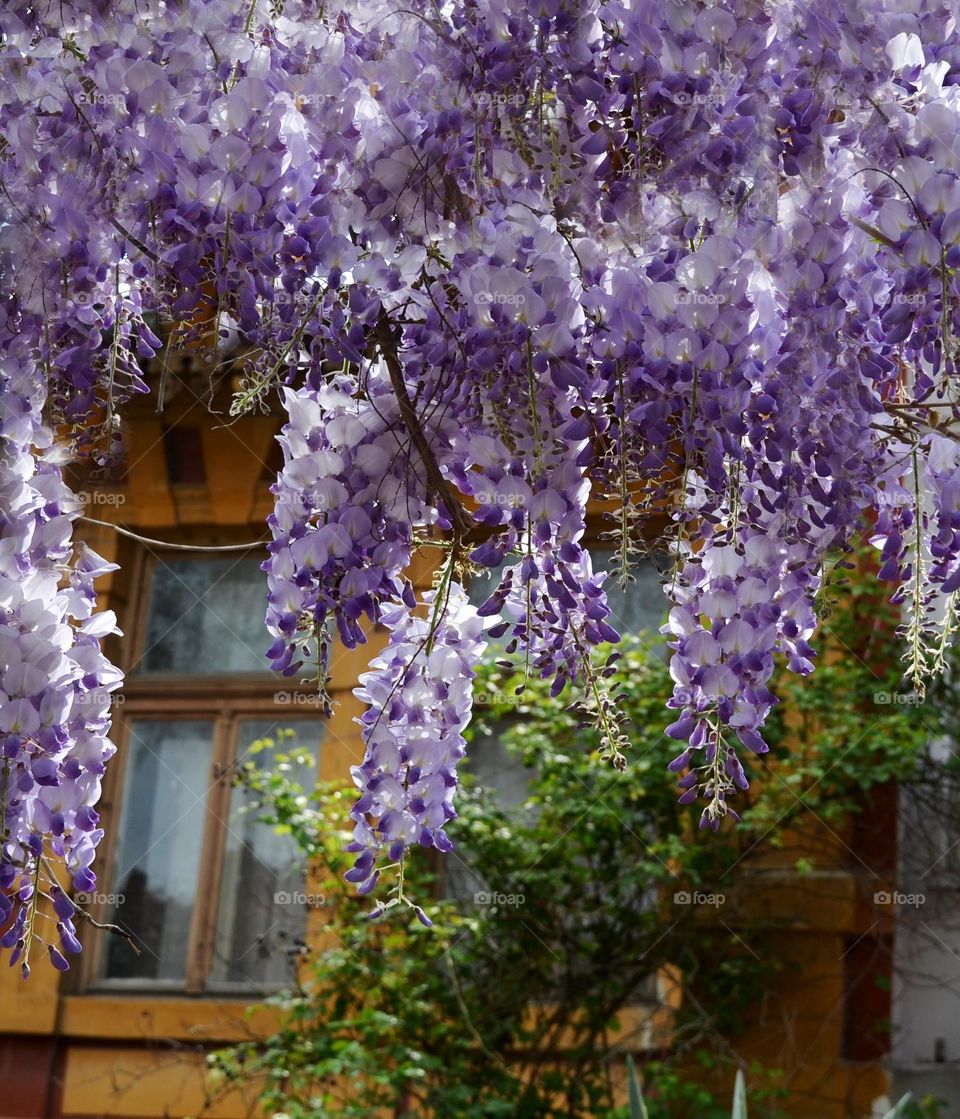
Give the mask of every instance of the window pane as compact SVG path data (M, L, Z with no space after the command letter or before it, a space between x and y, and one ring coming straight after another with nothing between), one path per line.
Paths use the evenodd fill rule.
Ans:
M603 584L611 611L610 623L623 635L635 635L643 631L652 637L651 650L659 653L664 643L658 631L666 616L666 603L657 566L649 559L635 560L631 567L635 579L624 591L612 575ZM471 578L468 591L470 600L476 605L481 604L499 585L504 568L510 564L505 563L499 569ZM609 570L614 553L608 548L590 547L594 571ZM499 644L506 644L510 635L504 635Z
M615 628L623 635L644 632L653 636L658 647L663 643L658 631L665 618L667 606L658 569L652 560L635 560L630 566L635 579L625 590L621 588L615 576L611 575L604 584L611 615L610 620ZM610 570L614 554L610 549L590 548L594 570Z
M263 622L266 606L266 577L260 569L260 558L219 557L211 559L158 560L153 572L148 617L142 655L135 668L142 673L180 672L193 675L232 672L269 672L265 651L270 642Z
M644 633L645 648L655 656L664 656L665 643L658 631L667 610L658 570L652 559L635 560L631 569L635 579L624 591L612 576L607 579L604 586L611 611L610 623L624 636ZM511 720L506 720L493 727L490 735L475 733L469 746L467 764L476 782L493 793L501 807L516 812L529 796L530 774L519 759L508 754L500 739L500 733ZM447 878L451 893L458 897L468 897L481 887L475 876L458 860L455 851L450 857ZM500 568L470 580L469 597L477 606L490 595L500 582L504 565ZM610 570L614 552L608 548L590 547L594 571ZM496 644L505 645L509 639L509 633L494 644L494 653L499 654Z
M254 987L276 987L290 982L294 978L296 946L304 940L307 911L303 854L289 835L279 835L268 825L257 821L262 812L254 807L250 794L240 787L233 789L225 846L214 960L210 981ZM294 726L287 720L245 720L239 724L236 761L251 760L261 769L273 767L276 752L288 753L297 747L308 746L314 759L311 764L292 764L286 775L309 791L315 786L322 722L301 720ZM249 748L258 738L273 737L277 748L250 755ZM294 729L296 737L276 740L280 729Z
M181 980L185 978L191 919L195 901L210 774L213 722L205 721L137 720L131 723L122 810L117 835L111 891L117 899L107 919L131 930L142 953L138 956L127 943L114 936L106 938L104 975L109 978L139 978L153 980Z
M470 741L462 767L469 773L475 786L490 796L497 806L518 821L528 817L523 808L530 794L532 772L517 755L507 752L500 735L513 723L512 719L495 720L488 734L475 729ZM449 897L469 902L473 901L475 893L485 890L485 884L471 869L469 852L455 845L454 850L444 856L442 867L445 893ZM530 808L530 819L536 815L537 808Z
M503 808L512 812L519 810L530 796L531 770L514 754L508 752L501 739L502 732L513 723L514 719L502 719L495 722L488 734L475 730L468 748L466 763L475 785L496 795L497 802Z

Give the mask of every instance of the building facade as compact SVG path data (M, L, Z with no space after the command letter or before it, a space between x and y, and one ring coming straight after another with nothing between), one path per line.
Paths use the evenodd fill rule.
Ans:
M81 960L66 976L40 965L26 984L13 969L0 969L0 1115L3 1119L235 1117L251 1114L252 1097L208 1094L204 1073L208 1049L270 1028L271 1012L247 1009L290 977L299 957L298 945L323 936L323 912L295 902L305 885L293 852L244 809L231 770L256 741L290 727L310 749L320 778L340 777L362 756L352 688L371 650L340 651L333 662L334 715L323 720L307 688L270 676L264 665L262 543L272 500L268 488L278 468L277 415L229 420L226 400L212 400L185 375L168 392L161 414L149 400L129 411L125 459L110 476L77 475L88 518L77 529L94 549L122 566L102 586L103 604L116 610L124 633L109 650L128 676L114 709L118 753L110 767L101 808L106 835L98 860L99 893L86 902L97 920L132 929L134 942L87 926ZM744 905L776 916L782 925L783 985L760 1007L739 1048L759 1062L788 1069L792 1113L799 1119L868 1117L888 1089L889 1034L880 1037L872 1026L892 1013L883 981L892 975L893 911L879 914L870 897L894 872L896 809L892 791L868 818L837 829L810 818L787 850L758 850L751 859L756 885ZM638 594L617 604L622 624L649 623L655 588L642 582ZM818 870L800 882L791 868L802 851L815 851ZM124 526L142 539L121 534L112 525Z

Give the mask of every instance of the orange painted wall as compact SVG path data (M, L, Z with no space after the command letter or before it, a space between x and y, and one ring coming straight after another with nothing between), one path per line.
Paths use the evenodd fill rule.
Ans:
M250 1016L243 1002L219 999L76 993L72 980L41 964L25 984L13 969L0 968L0 1119L110 1117L154 1119L208 1115L217 1119L239 1119L251 1113L252 1099L238 1093L213 1097L204 1081L204 1049L269 1028L271 1015L261 1010ZM782 937L783 983L737 1047L768 1064L785 1064L791 1071L795 1119L853 1119L870 1114L870 1102L886 1090L886 1075L877 1062L843 1062L844 953L848 944L866 931L870 919L856 874L837 865L805 895L783 857L770 851L764 880L727 910L735 921L736 904L751 912L764 907L791 922ZM272 500L267 490L276 418L257 417L222 426L223 420L205 418L189 395L181 395L162 419L144 406L130 419L126 478L99 491L116 495L90 507L90 516L130 526L149 536L203 543L261 539ZM348 691L370 656L369 648L342 653L334 668L334 686L341 698L323 753L323 777L342 775L358 755L357 704ZM174 422L199 424L205 483L172 483L163 426ZM88 524L81 534L106 557L123 559L130 547L110 529ZM106 600L123 617L130 604L131 587L121 573L104 581ZM651 1025L656 1045L665 1042L669 1024L662 1017ZM428 581L430 562L421 558L416 581ZM830 836L816 841L829 850Z

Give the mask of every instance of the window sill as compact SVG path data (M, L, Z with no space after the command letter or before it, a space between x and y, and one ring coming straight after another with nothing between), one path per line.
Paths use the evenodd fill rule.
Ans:
M222 994L199 996L145 992L140 988L137 992L123 993L112 991L66 996L61 1003L57 1033L64 1037L134 1041L180 1041L198 1043L226 1043L247 1040L269 1034L278 1028L281 1016L276 1009L257 1005L253 996L229 996Z

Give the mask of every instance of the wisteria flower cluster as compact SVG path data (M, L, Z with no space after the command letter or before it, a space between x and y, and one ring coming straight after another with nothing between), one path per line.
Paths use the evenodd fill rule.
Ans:
M41 0L0 11L0 263L4 276L0 389L0 722L4 758L0 914L12 921L3 941L22 959L39 933L37 897L52 895L66 951L75 948L69 896L51 891L58 861L86 889L98 833L94 804L110 746L107 695L120 679L98 648L115 620L95 613L92 582L107 566L72 539L79 511L61 471L77 455L103 464L121 452L123 404L135 393L164 390L168 352L187 345L237 382L234 414L279 403L286 412L266 574L271 666L327 686L332 644L360 645L378 622L390 635L362 680L364 757L357 767L353 880L366 892L416 844L445 849L474 666L489 638L599 722L604 754L624 765L629 739L608 686L615 631L604 581L625 581L654 530L672 561L664 583L675 690L665 732L678 740L679 801L702 805L701 826L716 828L748 784L749 756L762 754L775 663L809 674L825 572L868 522L894 602L903 602L906 672L916 689L943 668L960 596L960 392L960 27L948 0L839 0L827 10L804 0L451 0L450 4L241 0ZM584 540L589 502L603 510L616 554L610 572L594 572ZM425 544L444 554L434 592L417 593L404 573ZM496 572L495 588L474 616L460 588L476 572Z
M427 618L416 617L412 593L382 612L382 622L391 633L385 651L373 660L369 671L363 674L355 693L368 707L360 722L366 751L362 764L353 767L352 776L361 794L352 811L355 827L349 850L357 855L353 868L345 876L365 895L377 885L382 853L399 872L395 896L375 910L375 914L403 901L403 858L408 845L417 843L445 852L453 848L444 828L454 816L453 795L457 781L457 764L466 751L462 731L470 719L474 665L485 650L485 624L459 584L451 580L423 596L430 612ZM430 925L429 919L419 907L414 907L421 922Z
M96 808L105 763L115 750L110 741L110 692L119 686L122 676L101 653L100 638L117 630L114 612L95 613L94 579L115 568L86 547L72 547L70 534L80 506L62 478L63 454L43 420L45 381L30 359L14 321L0 324L4 350L0 373L2 472L0 476L0 723L0 830L3 858L0 862L0 921L10 925L0 938L25 977L30 973L30 953L36 942L45 944L54 966L66 970L66 953L80 951L72 920L74 905L60 887L54 865L64 866L75 888L85 892L96 884L91 865L101 833ZM37 919L47 917L38 903L53 890L58 930L53 938Z

